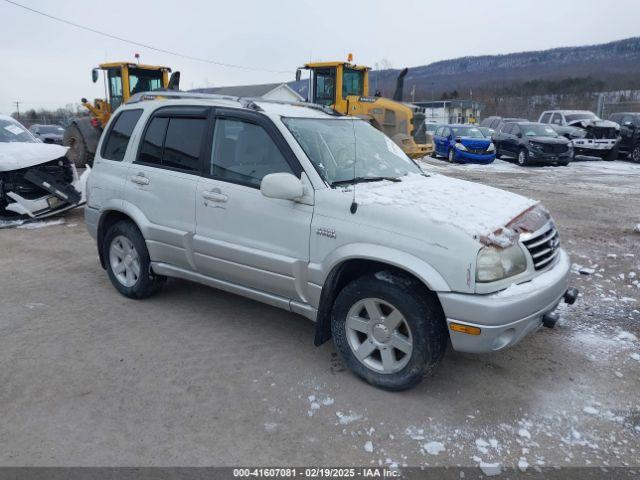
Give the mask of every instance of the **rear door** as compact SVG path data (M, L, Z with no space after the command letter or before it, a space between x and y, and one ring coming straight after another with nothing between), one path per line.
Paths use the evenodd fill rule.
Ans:
M204 140L208 127L209 107L168 107L159 109L151 116L146 124L135 161L131 164L125 184L125 200L141 213L146 223L142 226L152 261L161 262L187 269L194 269L191 252L191 241L195 231L195 205L196 189L202 167L205 144Z
M195 263L199 271L212 277L289 299L305 301L305 274L309 258L309 240L313 207L302 203L264 197L260 190L261 178L270 173L288 172L300 178L302 170L290 147L268 117L255 112L219 108L216 112L203 175L198 184L196 203L196 234L194 238Z

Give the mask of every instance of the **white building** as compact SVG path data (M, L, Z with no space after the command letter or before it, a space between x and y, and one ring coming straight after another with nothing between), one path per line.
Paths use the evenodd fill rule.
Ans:
M452 100L426 101L417 101L412 103L424 109L426 122L435 122L443 124L479 123L481 113L485 105L481 102L470 100L461 100L456 99Z
M221 87L201 88L191 90L191 92L204 93L208 93L233 96L238 97L261 98L271 100L275 100L291 102L303 101L304 99L296 92L285 83L274 83L270 84L265 84Z

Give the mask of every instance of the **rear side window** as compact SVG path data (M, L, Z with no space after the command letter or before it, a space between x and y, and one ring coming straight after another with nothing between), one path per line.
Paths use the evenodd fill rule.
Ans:
M154 117L146 131L139 155L139 161L145 163L155 165L161 165L162 161L162 152L165 134L169 119L165 117Z
M124 157L131 135L142 113L141 109L127 110L118 114L113 123L108 133L102 148L101 156L105 159L117 161L122 161Z
M558 113L554 113L551 120L551 123L557 125L562 125L562 118L560 114Z
M551 117L551 113L549 112L545 112L540 119L540 123L549 123Z
M171 118L169 122L165 139L162 162L163 166L182 170L195 171L200 171L200 152L207 123L207 119L185 118Z
M505 134L512 134L513 126L513 124L503 124L501 128L501 132Z
M173 117L162 112L162 116L157 116L152 118L145 132L138 156L138 162L149 165L190 172L200 172L200 164L201 152L208 122L207 118L193 118L181 116Z

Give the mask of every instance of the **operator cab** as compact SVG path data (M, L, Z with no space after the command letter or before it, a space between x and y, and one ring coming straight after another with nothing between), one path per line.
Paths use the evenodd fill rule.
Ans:
M104 70L106 77L106 82L108 89L109 97L108 101L111 112L115 111L121 104L127 101L129 97L137 93L159 89L167 87L168 81L168 73L172 70L167 67L151 66L117 62L104 64L93 70L93 81L96 82L98 78L98 70Z
M333 107L342 112L346 106L347 96L363 97L368 95L368 68L343 62L322 62L306 64L302 68L310 71L309 86L309 102ZM298 69L297 80L301 76ZM339 91L341 96L336 96Z

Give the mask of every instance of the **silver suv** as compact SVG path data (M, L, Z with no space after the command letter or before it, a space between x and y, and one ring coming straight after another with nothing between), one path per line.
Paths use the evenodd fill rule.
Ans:
M129 298L144 298L156 292L168 277L178 277L241 295L302 315L316 322L315 345L332 339L350 370L372 384L396 391L414 386L441 361L449 341L455 350L475 353L495 351L512 345L543 324L552 327L558 316L553 312L562 299L572 304L578 292L568 288L569 258L559 246L558 232L548 212L537 202L505 191L422 171L393 141L361 119L337 115L324 107L183 94L163 94L164 100L148 95L119 108L103 133L87 185L86 226L97 242L100 261L115 288Z

